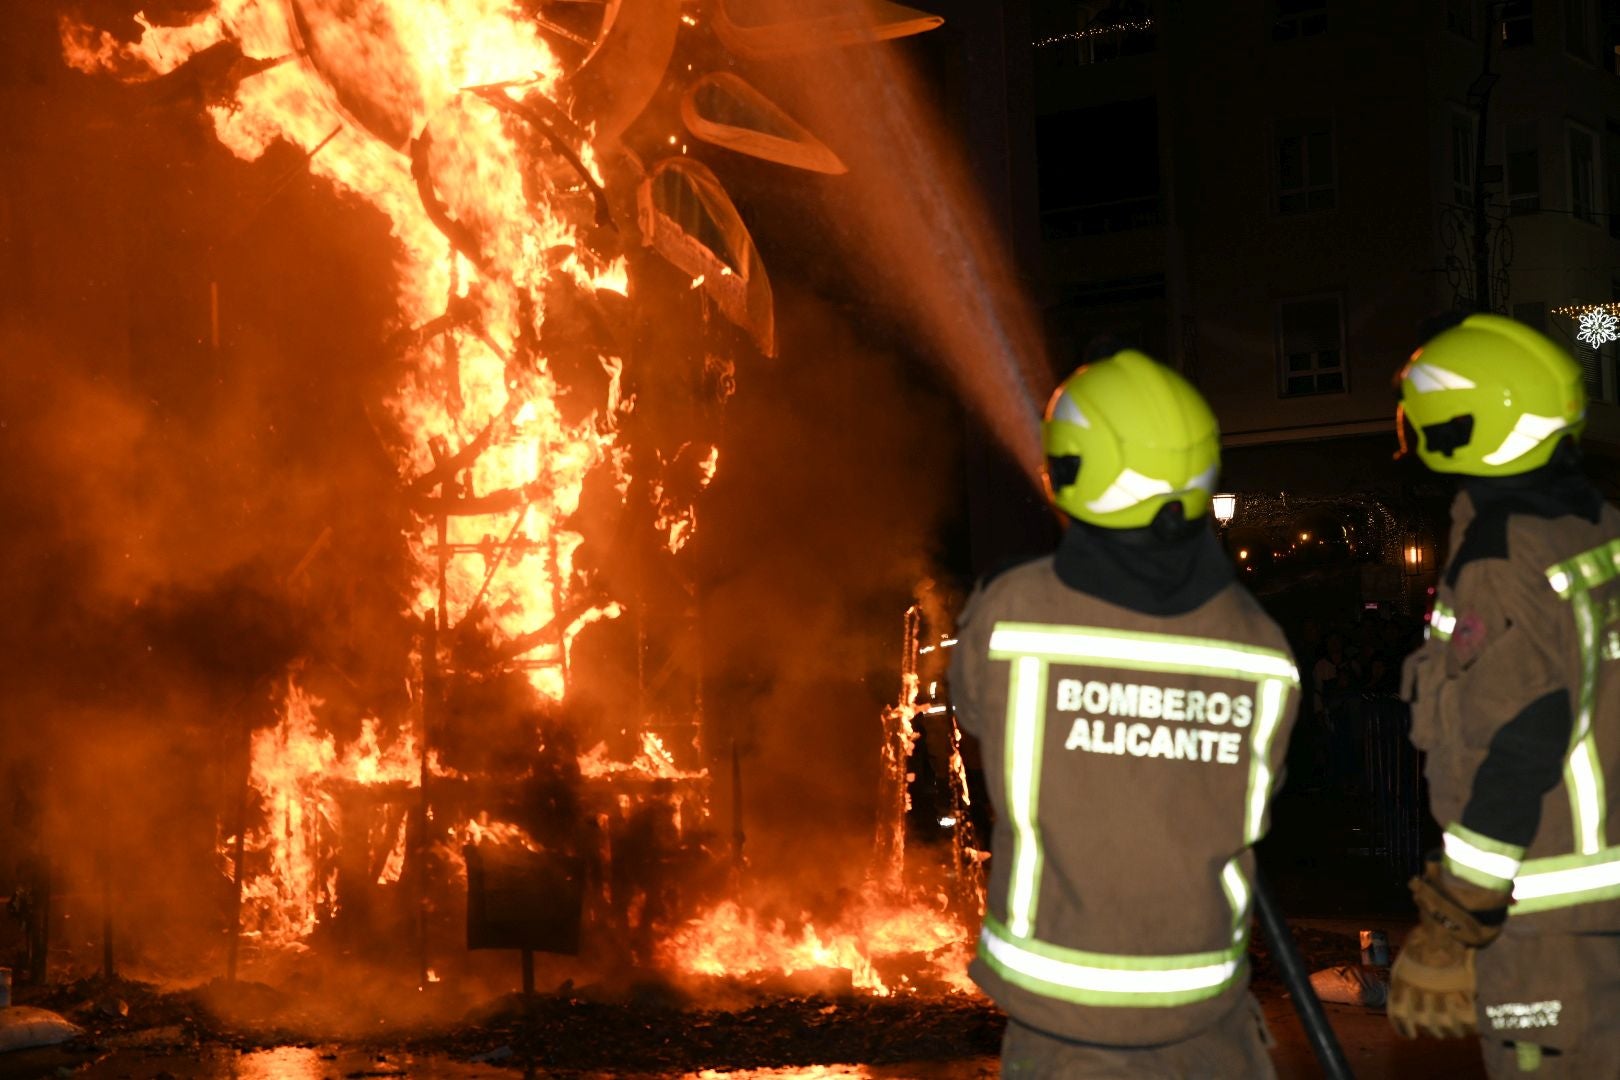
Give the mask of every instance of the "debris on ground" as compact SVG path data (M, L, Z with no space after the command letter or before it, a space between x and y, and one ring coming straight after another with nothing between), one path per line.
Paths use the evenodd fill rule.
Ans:
M1357 1005L1370 1008L1382 1008L1387 1001L1388 984L1380 971L1363 966L1346 964L1313 972L1309 977L1312 988L1320 1000L1340 1004Z
M83 1030L56 1012L38 1007L13 1005L0 1009L0 1053L64 1043L83 1034Z
M184 990L165 990L129 980L88 979L37 989L30 1002L66 1013L85 1033L66 1044L76 1054L177 1052L190 1055L210 1047L236 1052L327 1043L371 1056L331 1075L396 1076L406 1067L400 1054L445 1058L473 1067L525 1070L559 1078L631 1074L670 1076L718 1070L805 1068L855 1061L872 1068L995 1059L1006 1020L988 999L968 994L865 996L839 988L817 991L718 985L698 990L648 978L613 983L561 984L550 994L458 998L448 985L409 1000L417 1011L402 1009L399 995L380 995L373 1006L351 1002L340 1030L328 999L310 990L291 994L260 982L219 980ZM1355 932L1296 926L1294 934L1308 969L1355 982L1358 1004L1368 1004L1369 983L1356 982L1360 943ZM1254 990L1262 999L1282 997L1284 987L1261 939L1250 947Z

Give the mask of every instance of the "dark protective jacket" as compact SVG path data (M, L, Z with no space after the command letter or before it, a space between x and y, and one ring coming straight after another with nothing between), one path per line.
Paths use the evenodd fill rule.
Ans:
M1532 484L1471 483L1454 501L1450 559L1436 591L1424 645L1406 661L1402 692L1413 708L1413 742L1426 753L1432 812L1443 828L1446 871L1480 886L1514 891L1510 917L1541 930L1620 930L1620 829L1613 820L1620 805L1620 569L1620 516L1574 471L1553 469Z
M979 738L995 819L987 913L970 975L1009 1015L1027 1026L1070 1039L1116 1045L1152 1045L1189 1038L1227 1015L1245 992L1253 844L1263 833L1298 700L1298 673L1281 632L1229 574L1192 609L1151 615L1094 594L1129 600L1098 578L1085 593L1087 567L1107 565L1097 552L1085 559L1086 533L1073 526L1059 555L1029 562L981 585L962 616L952 662L951 699L962 727ZM1211 538L1201 552L1229 566ZM1169 579L1158 600L1187 590ZM1144 596L1137 607L1179 608Z

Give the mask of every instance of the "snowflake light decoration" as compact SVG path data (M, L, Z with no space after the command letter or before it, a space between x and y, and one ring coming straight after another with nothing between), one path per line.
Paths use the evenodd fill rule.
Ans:
M1579 317L1578 339L1587 342L1595 349L1610 341L1620 339L1620 319L1599 307L1586 312Z

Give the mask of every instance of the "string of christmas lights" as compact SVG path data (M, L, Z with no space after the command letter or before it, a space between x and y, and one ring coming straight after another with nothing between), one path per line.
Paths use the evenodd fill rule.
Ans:
M1050 37L1032 42L1034 48L1045 48L1118 33L1136 33L1150 31L1155 23L1150 17L1135 20L1117 21L1093 25L1080 30Z
M1620 315L1620 301L1568 305L1552 309L1553 314L1576 318L1595 312L1603 312L1613 315Z

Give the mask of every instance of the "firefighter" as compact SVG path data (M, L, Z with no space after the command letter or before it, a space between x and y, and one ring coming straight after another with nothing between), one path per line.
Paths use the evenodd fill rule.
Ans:
M1399 1033L1459 1037L1478 1032L1490 1076L1620 1077L1620 830L1607 821L1620 791L1620 517L1581 470L1578 443L1587 405L1580 369L1564 350L1525 324L1482 313L1441 332L1414 353L1399 375L1402 438L1430 469L1462 478L1452 509L1451 554L1438 583L1424 643L1404 664L1402 694L1412 707L1412 740L1427 756L1431 811L1443 829L1443 847L1411 885L1422 922L1409 936L1393 970L1388 1015Z
M1264 832L1298 698L1298 673L1283 634L1242 586L1207 517L1219 466L1219 435L1212 411L1187 380L1138 351L1121 348L1077 369L1050 398L1043 427L1048 496L1068 521L1057 551L981 583L963 612L952 662L950 692L960 725L979 739L995 821L988 904L971 976L1008 1014L1002 1074L1011 1077L1265 1077L1273 1075L1263 1021L1249 992L1246 956L1254 865L1251 847Z

